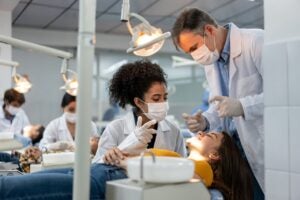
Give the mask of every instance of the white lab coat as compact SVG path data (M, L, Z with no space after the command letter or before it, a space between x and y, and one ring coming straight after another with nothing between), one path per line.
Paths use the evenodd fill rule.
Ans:
M1 105L0 112L0 132L8 131L17 134L22 135L23 128L26 126L30 125L29 119L23 109L22 109L17 113L12 122L12 124L9 119L8 121L5 117L5 114Z
M47 126L44 132L43 137L41 141L39 146L40 148L41 149L47 145L47 144L54 143L59 141L63 141L74 142L74 140L70 132L67 127L66 117L63 115L62 116L51 121ZM99 135L97 129L97 128L94 122L91 122L92 126L92 131L93 132L89 133L91 137L99 137Z
M264 149L263 116L264 109L263 94L263 71L261 63L264 38L264 33L262 30L254 29L240 29L233 24L232 23L230 35L230 50L229 73L229 97L239 99L244 109L244 117L234 117L234 121L243 147L250 165L262 189L264 190ZM216 64L205 66L205 71L210 90L210 97L218 95L222 95L220 84L220 80ZM217 128L221 123L221 119L218 117L214 106L210 105L209 109L204 113L210 124L211 130Z
M99 142L98 149L95 157L92 162L102 162L102 158L106 151L114 147L118 147L120 149L125 151L128 149L132 150L132 147L139 142L135 135L133 131L136 128L133 112L128 112L125 116L119 119L115 120L108 124L101 137L101 139ZM186 151L183 137L180 132L178 128L170 122L166 120L164 120L158 123L157 135L154 146L154 148L166 149L174 151L180 153L184 158L186 155Z

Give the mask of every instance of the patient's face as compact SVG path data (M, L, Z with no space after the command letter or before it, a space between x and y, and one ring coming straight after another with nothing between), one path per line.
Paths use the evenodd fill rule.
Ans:
M211 153L218 151L218 150L222 143L223 135L222 133L213 132L207 133L200 132L195 136L191 138L186 141L188 146L191 149L189 150L194 150L198 151L201 155L206 156L207 156Z

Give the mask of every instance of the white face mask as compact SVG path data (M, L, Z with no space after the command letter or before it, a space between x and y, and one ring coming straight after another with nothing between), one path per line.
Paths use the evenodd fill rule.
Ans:
M169 109L169 105L167 101L166 102L156 103L147 103L148 108L148 112L146 113L144 112L145 115L148 119L153 120L153 119L157 121L158 122L164 120L167 115L167 113Z
M12 106L13 105L8 105L4 108L10 113L8 114L15 115L20 111L20 108Z
M76 123L77 119L76 113L66 112L64 112L64 115L66 119L69 123Z
M216 48L216 43L214 38L214 44L215 50L213 52L209 50L207 46L205 44L205 35L204 37L204 44L195 50L196 51L191 52L191 56L192 56L194 60L203 65L210 65L217 61L218 60L220 56L219 53Z

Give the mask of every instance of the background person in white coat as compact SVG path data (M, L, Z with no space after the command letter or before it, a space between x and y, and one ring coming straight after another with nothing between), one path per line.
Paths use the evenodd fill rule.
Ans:
M61 102L61 106L64 112L62 116L51 121L47 126L44 132L43 138L40 143L40 148L42 151L45 147L46 150L55 151L66 151L64 150L74 151L75 145L75 136L76 118L77 120L76 113L76 97L65 93ZM91 154L95 154L98 146L99 136L95 123L91 122L92 124L92 128L91 133L85 133L90 135Z
M159 66L145 60L123 65L114 75L110 82L109 89L110 99L112 103L118 103L120 107L125 108L126 105L130 105L134 108L123 117L108 124L101 137L97 153L93 162L101 162L101 157L105 163L113 164L118 160L119 150L124 151L132 155L136 155L148 148L156 148L172 150L186 157L186 152L183 137L180 133L179 129L165 118L169 109L168 100L167 85L165 77L166 75Z
M209 109L203 113L198 113L192 116L183 114L189 128L192 132L219 129L229 132L235 140L237 144L240 144L240 150L245 152L246 157L255 175L254 182L254 199L265 199L262 191L264 184L264 156L263 115L263 82L261 60L264 35L262 30L254 29L240 29L232 23L227 24L223 26L218 25L214 19L206 13L198 9L194 8L183 11L177 19L173 27L173 40L176 47L191 55L195 61L197 61L204 66L207 80L209 85L211 101ZM259 183L260 187L257 185L256 178Z
M25 98L24 94L20 93L13 89L9 89L4 92L3 103L2 107L0 110L0 135L2 131L3 132L13 132L15 139L22 143L24 148L30 145L31 145L31 139L28 138L23 136L23 128L31 124L30 123L28 117L24 111L21 107L25 102Z

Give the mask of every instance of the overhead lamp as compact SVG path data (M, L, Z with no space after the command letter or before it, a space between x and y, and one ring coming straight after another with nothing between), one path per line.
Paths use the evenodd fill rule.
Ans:
M16 67L14 67L13 70L12 78L15 84L14 89L15 90L20 93L26 93L31 89L32 85L27 77L23 76L20 76L22 75L16 73Z
M49 55L58 57L63 59L63 65L67 65L67 59L69 59L73 57L71 53L41 45L26 41L14 38L8 36L0 35L0 42L11 45L15 47L17 47L29 50L45 53ZM17 91L27 91L31 88L31 84L27 79L26 77L22 77L14 72L13 79L15 81L16 85L15 87ZM76 88L78 85L76 72L70 72L75 74L76 76L72 75L72 80L67 79L66 76L63 75L66 85L65 84L66 92L72 94L76 93L75 92L75 85L77 84ZM65 67L64 73L67 73L67 71L71 71Z
M77 95L78 87L78 82L77 73L69 69L67 69L68 65L68 61L67 59L63 59L62 63L61 70L62 77L65 83L66 84L59 88L65 90L67 93L73 96L75 96Z
M153 26L143 17L142 16L135 13L130 13L129 11L130 9L129 0L123 0L122 8L121 13L121 21L126 22L126 23L128 30L132 36L132 39L130 43L130 48L127 49L127 53L132 53L132 51L135 55L144 57L153 55L155 53L160 50L164 43L165 39L170 38L171 34L172 33L168 32L163 33L161 29ZM143 22L133 27L131 26L130 19L132 17L134 17Z
M19 65L19 63L17 62L12 61L0 60L0 64L2 65L9 66L13 67L12 72L12 77L13 81L15 84L13 88L15 90L20 93L26 93L31 89L32 85L26 76L22 76L16 73L16 69Z

